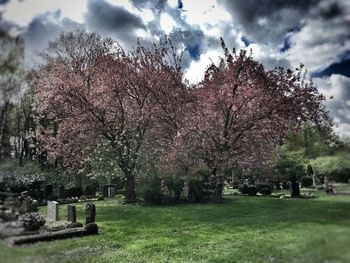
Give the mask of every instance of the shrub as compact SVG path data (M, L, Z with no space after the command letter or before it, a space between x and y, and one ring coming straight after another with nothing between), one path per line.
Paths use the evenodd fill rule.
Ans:
M82 196L82 187L71 187L73 188L69 188L65 189L65 196L68 197L78 197Z
M259 192L263 195L271 195L272 192L271 189L267 188L262 188Z
M254 186L256 186L259 192L263 189L270 189L272 192L272 188L271 184L267 183L258 183Z
M178 179L180 178L166 177L165 180L165 185L167 188L169 192L169 197L170 199L175 201L179 201L184 187L184 180Z
M285 190L289 190L290 189L290 185L288 181L283 181L282 184L282 188Z
M304 187L309 187L313 185L313 182L312 177L308 176L305 176L301 178L301 186Z
M143 184L143 186L141 190L141 195L146 203L157 204L161 204L162 202L161 186L160 179L156 177L153 177L151 178Z
M249 196L256 196L256 195L258 191L257 187L253 186L248 186L247 191Z
M243 194L248 194L248 185L244 184L244 185L239 186L239 191Z
M35 195L40 191L41 186L43 182L43 177L34 174L22 174L14 172L4 172L0 174L0 190L1 192L5 192L20 193L24 191L28 191L29 192L31 196L36 197Z
M210 173L209 169L201 169L192 177L188 184L189 188L188 197L188 201L193 202L204 202L209 200L209 192L210 194L209 187L209 183Z
M95 186L90 185L86 185L84 191L84 195L89 196L94 196L96 195L96 191L94 187Z
M20 215L18 220L25 229L27 231L36 231L40 229L40 227L44 226L45 222L45 220L43 216L37 212L30 212L32 213L27 213Z

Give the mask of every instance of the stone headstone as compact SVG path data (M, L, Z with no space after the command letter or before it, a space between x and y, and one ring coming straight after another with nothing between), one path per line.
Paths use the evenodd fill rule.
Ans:
M108 185L104 185L102 189L102 196L104 197L108 197L108 190L109 186Z
M65 187L62 185L60 185L58 189L58 195L60 199L66 198L65 197Z
M290 189L291 197L300 197L300 193L299 182L291 182L290 185Z
M96 210L96 208L94 204L92 203L88 203L86 206L86 224L87 224L95 222Z
M59 219L59 206L58 202L54 201L48 201L47 204L47 213L48 219L52 220L53 221L58 221Z
M72 222L72 223L76 222L76 206L74 205L68 205L67 210L68 208L67 215L67 221Z
M108 189L108 197L112 197L115 196L116 192L116 188L112 186L109 186Z

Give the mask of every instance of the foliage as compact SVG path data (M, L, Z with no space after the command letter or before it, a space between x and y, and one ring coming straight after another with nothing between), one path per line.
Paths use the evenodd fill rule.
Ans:
M210 191L209 182L211 174L209 169L205 167L204 167L199 170L192 176L191 177L188 183L189 190L188 193L188 197L187 197L190 202L201 202L208 201L209 199Z
M252 186L248 186L247 190L247 194L250 196L256 196L258 192L258 188L256 186L250 185Z
M169 125L173 126L173 115L183 103L183 95L187 90L182 81L180 60L174 48L167 39L149 48L140 45L130 53L126 53L120 45L116 45L111 38L103 38L97 34L78 31L61 34L54 42L50 43L48 50L43 56L46 63L40 67L34 76L31 83L36 89L36 102L37 110L40 116L47 116L55 122L59 124L56 130L43 128L41 132L41 140L44 144L51 160L59 160L60 165L73 173L82 169L89 160L90 153L96 149L100 143L107 143L113 154L115 161L124 174L126 183L125 197L129 203L135 201L135 169L138 164L138 158L145 141L152 133L163 135L162 131Z
M164 183L169 192L169 199L174 201L171 202L175 202L180 201L181 195L184 189L184 181L183 179L170 176L168 176L164 178Z
M271 188L263 188L260 190L258 191L263 195L271 195L272 191Z
M259 191L264 188L267 189L272 189L272 185L269 183L258 183L254 185L258 188L258 192Z
M302 187L309 187L313 185L313 181L312 177L308 176L303 176L300 181Z
M155 204L160 204L162 203L162 199L161 182L160 178L154 176L149 178L148 177L147 181L143 182L140 192L142 197L146 203Z
M290 152L297 151L302 151L305 158L310 159L314 159L321 156L333 155L338 148L341 147L341 143L338 138L334 133L330 126L316 126L311 123L307 123L297 132L291 132L288 136L284 142L284 148Z
M35 212L29 212L31 213L27 213L20 215L18 220L25 229L27 231L36 231L40 229L40 227L44 226L45 222L45 218L39 213Z
M239 191L243 194L248 194L248 185L246 184L241 185L239 187Z
M283 148L285 147L282 147L282 152L281 157L278 161L276 165L277 170L284 176L282 178L288 181L295 181L300 180L301 177L305 175L305 167L307 160L305 159L303 151L288 151Z
M341 182L347 182L350 178L350 152L340 152L333 156L318 157L310 162L313 168L316 175L322 176L326 176L333 180Z
M267 162L277 143L287 136L290 130L297 130L308 120L319 124L330 121L322 102L325 98L318 93L317 89L311 81L306 81L302 66L294 72L280 68L268 71L243 50L239 52L234 51L230 52L222 39L222 45L225 55L218 65L212 63L206 71L204 79L193 93L195 99L185 117L185 124L179 127L179 130L174 139L178 154L183 156L184 162L194 159L200 160L208 166L211 172L210 185L213 199L220 201L223 187L223 173L232 166L246 171L252 168ZM189 163L201 163L193 161Z

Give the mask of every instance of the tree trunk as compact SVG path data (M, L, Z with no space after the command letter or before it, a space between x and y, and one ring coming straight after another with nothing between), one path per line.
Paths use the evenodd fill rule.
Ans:
M221 174L216 167L211 170L212 181L213 179L213 186L212 184L213 189L213 193L211 198L213 202L222 202L222 195L223 189L222 178Z
M125 176L126 180L124 198L125 196L125 203L135 203L136 201L135 184L135 179L133 173L129 171L124 171Z

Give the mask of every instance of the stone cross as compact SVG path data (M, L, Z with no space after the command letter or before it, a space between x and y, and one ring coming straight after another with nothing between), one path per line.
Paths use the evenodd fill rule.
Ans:
M88 203L86 206L86 224L95 222L96 210L96 208L94 204L92 203Z
M58 221L59 219L59 207L58 202L54 201L48 201L47 204L47 213L48 219L54 221Z
M76 222L76 206L74 205L68 205L67 211L68 209L67 217L67 221L74 223L72 222Z

